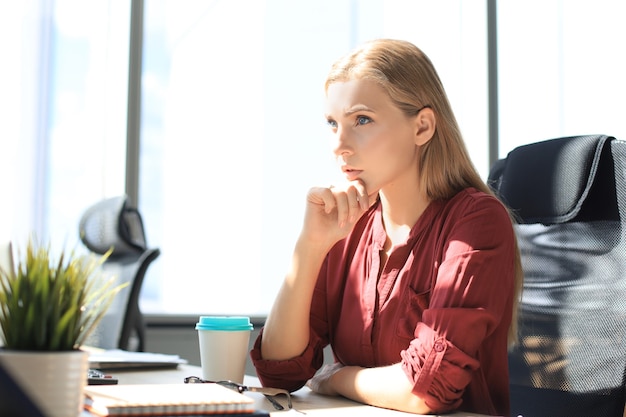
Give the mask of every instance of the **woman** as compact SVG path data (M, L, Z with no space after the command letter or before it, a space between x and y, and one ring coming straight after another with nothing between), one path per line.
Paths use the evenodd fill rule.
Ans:
M507 347L514 334L514 315L521 278L519 254L510 217L505 207L493 196L472 165L442 85L429 59L415 45L399 40L377 40L368 43L334 64L326 81L327 120L335 140L335 154L347 181L341 186L309 190L303 226L295 246L292 263L251 355L263 385L296 390L305 384L321 394L338 395L375 406L422 414L448 412L458 409L486 414L509 415ZM315 374L323 363L323 347L331 344L336 361Z

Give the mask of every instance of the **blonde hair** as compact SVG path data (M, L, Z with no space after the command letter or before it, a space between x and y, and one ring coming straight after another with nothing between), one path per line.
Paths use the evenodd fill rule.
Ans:
M367 43L334 63L325 81L325 90L331 83L359 79L373 80L385 89L396 106L408 116L413 116L426 107L432 109L437 120L435 134L420 150L419 176L421 184L430 200L449 199L465 188L472 187L489 194L493 195L492 191L480 177L470 158L460 130L442 83L431 61L419 48L407 41L388 39L378 39ZM517 340L517 312L523 277L520 255L516 240L515 245L515 287L513 315L509 333L509 340L511 344Z

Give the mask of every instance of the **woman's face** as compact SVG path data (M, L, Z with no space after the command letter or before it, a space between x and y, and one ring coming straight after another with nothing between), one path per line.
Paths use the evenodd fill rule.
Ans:
M348 181L360 180L365 184L368 194L372 195L382 189L389 186L406 187L417 182L418 153L416 143L417 126L416 117L408 117L394 105L386 91L375 82L366 80L354 80L345 82L335 82L327 87L326 117L332 132L334 153Z

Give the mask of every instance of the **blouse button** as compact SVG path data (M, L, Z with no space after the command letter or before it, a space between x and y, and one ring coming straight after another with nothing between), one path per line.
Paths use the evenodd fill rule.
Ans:
M436 342L434 345L434 349L436 352L440 352L444 351L444 345L440 342Z

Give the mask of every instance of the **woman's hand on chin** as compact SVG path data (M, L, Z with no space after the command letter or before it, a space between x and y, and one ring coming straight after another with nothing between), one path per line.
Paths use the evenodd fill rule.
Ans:
M377 199L377 193L372 196L368 195L365 185L360 181L353 181L339 186L321 187L312 187L307 194L307 204L302 234L309 242L317 242L329 247L349 234L355 224L359 219Z

